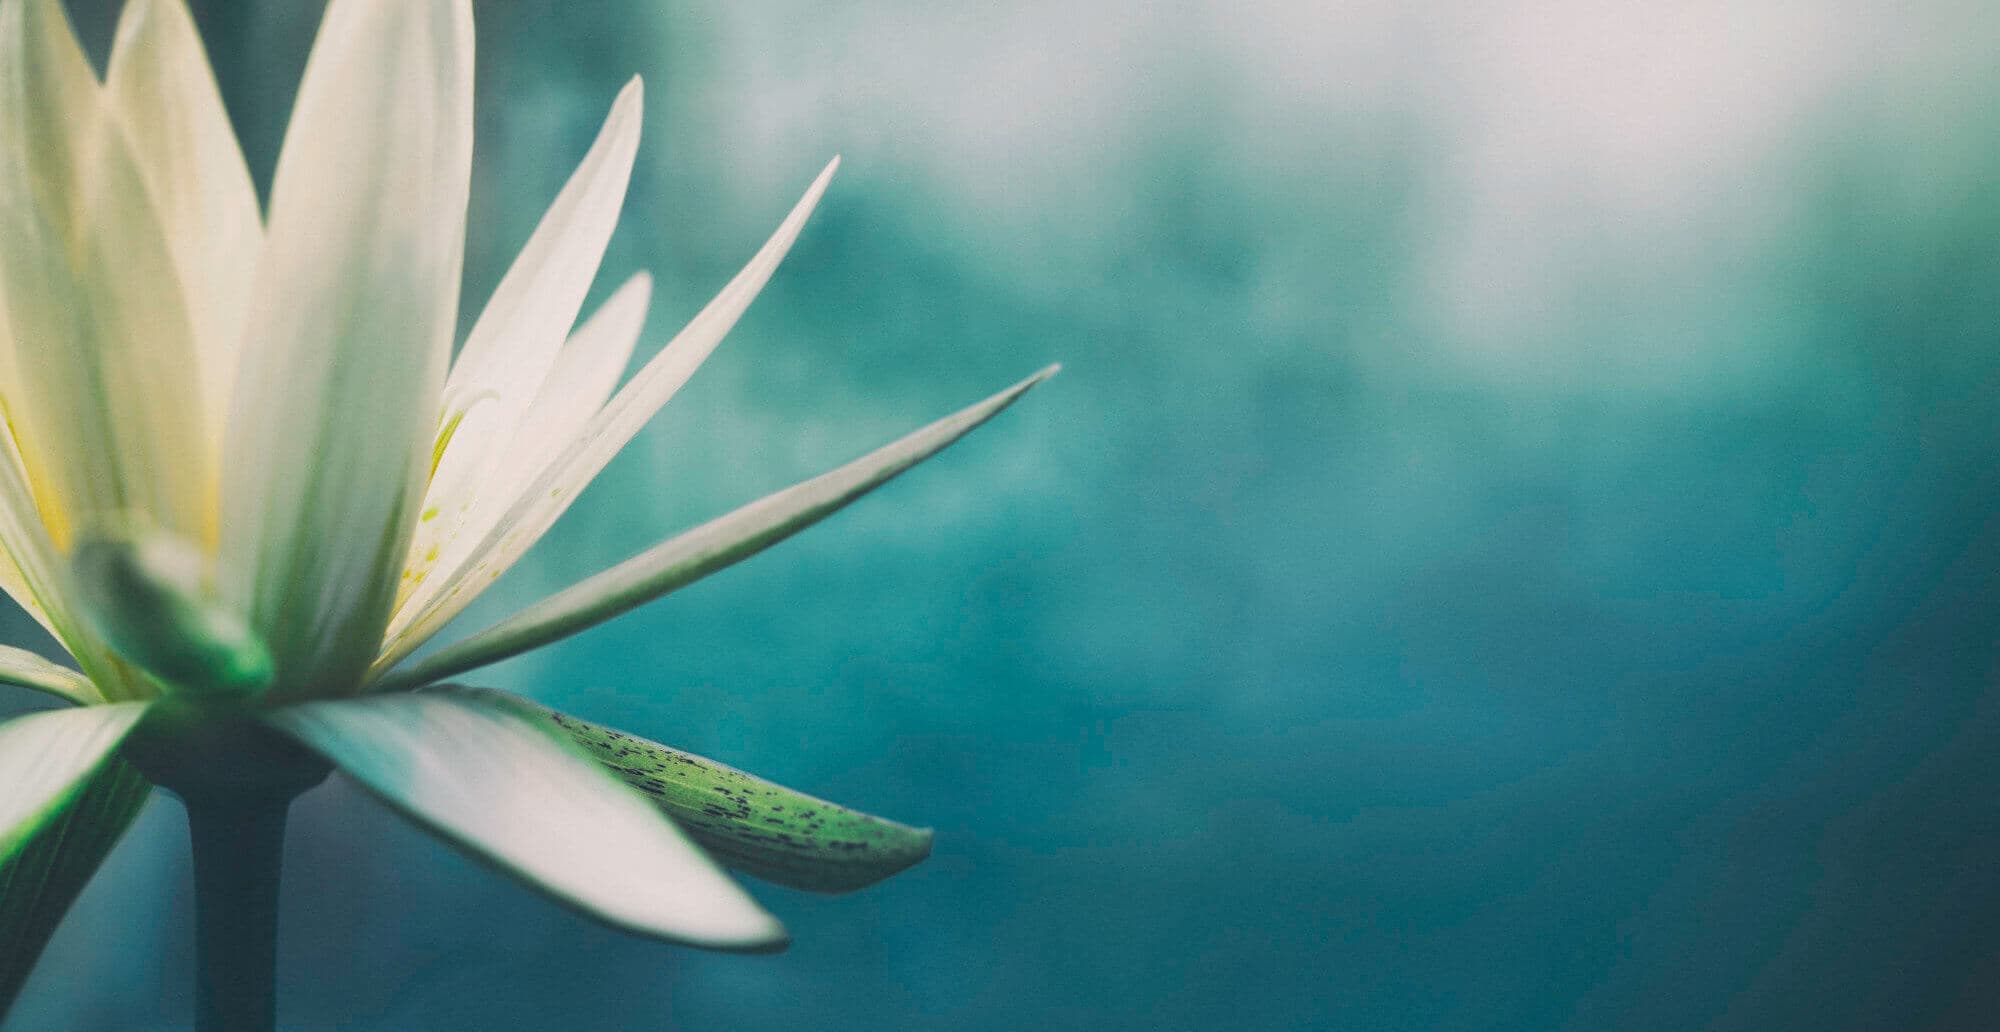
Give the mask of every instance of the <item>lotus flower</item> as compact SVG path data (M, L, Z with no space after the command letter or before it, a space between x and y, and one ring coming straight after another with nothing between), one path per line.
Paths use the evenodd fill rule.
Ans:
M714 764L491 692L438 686L446 678L567 636L748 556L836 510L992 417L1053 368L845 466L697 527L413 664L408 658L538 540L609 460L690 377L767 281L828 184L830 163L745 268L652 360L619 387L648 308L649 280L638 273L577 325L627 188L641 129L641 86L633 80L452 359L472 153L472 24L469 0L332 0L311 54L265 212L261 211L193 23L181 0L132 0L124 11L104 81L90 69L56 0L0 1L0 557L0 585L69 651L75 670L13 648L0 653L0 679L74 703L0 725L0 990L11 995L61 913L157 782L188 801L204 893L202 808L214 799L291 795L334 768L429 831L595 917L645 934L711 948L754 949L783 944L783 928L720 870L717 862L800 888L856 889L922 858L929 834L839 809ZM213 850L245 849L246 825L222 823ZM203 906L202 936L231 920Z

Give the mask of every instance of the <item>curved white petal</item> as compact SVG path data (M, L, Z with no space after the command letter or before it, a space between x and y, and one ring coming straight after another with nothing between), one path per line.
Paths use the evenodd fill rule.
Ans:
M101 92L56 0L8 0L0 5L0 241L0 294L5 294L17 381L6 395L23 460L54 544L64 548L77 527L110 512L140 510L162 525L189 536L201 535L206 521L207 448L202 447L191 334L165 232L117 120L105 116Z
M81 673L50 661L32 652L12 646L0 645L0 682L42 691L80 705L89 705L105 702L101 692Z
M106 90L109 104L123 126L166 233L185 296L200 380L204 435L213 456L218 453L237 365L238 345L262 239L261 219L253 184L192 19L182 0L128 0L123 10L108 67Z
M757 254L705 308L596 415L548 468L523 490L493 527L474 541L469 534L451 541L433 573L400 608L374 673L387 669L454 617L548 530L589 482L690 377L742 315L792 245L839 164L837 158L827 166Z
M596 140L502 280L475 325L445 384L443 422L452 434L432 475L406 566L405 591L420 582L447 542L459 532L498 472L518 460L505 450L553 364L594 278L622 207L639 141L643 107L641 82L636 77L620 92Z
M273 647L277 690L337 691L365 668L387 620L429 462L437 405L456 315L471 156L472 26L468 0L332 0L312 53L274 179L270 216L225 443L221 588L225 602L248 615L255 631Z
M144 703L125 703L46 711L19 717L0 725L0 807L0 856L10 855L21 842L34 834L45 822L59 815L66 800L83 787L83 782L107 758L146 710Z
M488 696L401 693L310 703L271 710L263 718L319 753L376 796L441 838L488 860L529 885L608 923L637 933L719 949L769 949L787 942L783 928L635 790L615 780L527 712Z

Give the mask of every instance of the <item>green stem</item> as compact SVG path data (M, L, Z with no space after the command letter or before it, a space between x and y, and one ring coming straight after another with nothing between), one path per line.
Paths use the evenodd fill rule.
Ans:
M275 1027L275 988L278 897L284 836L290 796L185 798L193 847L197 929L196 1032L271 1032Z
M226 701L193 699L158 702L123 745L124 757L156 784L178 795L187 810L194 861L197 929L197 1032L271 1032L275 1027L275 986L278 897L286 819L292 800L324 780L330 770L326 762Z

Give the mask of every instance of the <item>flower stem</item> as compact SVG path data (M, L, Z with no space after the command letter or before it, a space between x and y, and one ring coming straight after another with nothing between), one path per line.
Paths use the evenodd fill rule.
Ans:
M293 802L288 798L187 799L188 830L194 841L195 936L195 1032L268 1032L277 1026L278 914L278 873L284 861L285 817Z
M144 774L179 797L187 810L194 863L197 953L196 1032L271 1032L275 1027L275 988L278 899L286 819L293 799L326 778L328 764L250 718L162 706L126 740L125 754Z

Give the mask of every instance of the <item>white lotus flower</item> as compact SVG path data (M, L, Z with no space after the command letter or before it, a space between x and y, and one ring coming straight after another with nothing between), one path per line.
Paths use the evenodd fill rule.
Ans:
M118 747L138 727L148 774L192 798L191 742L268 734L302 745L429 829L609 922L681 941L737 949L782 942L782 929L693 845L666 809L734 866L809 888L853 888L922 857L928 835L841 811L832 830L763 837L750 818L722 819L626 770L660 805L616 782L553 731L599 746L607 732L485 692L411 690L575 632L749 555L834 511L997 413L1052 369L840 469L697 528L407 668L398 666L535 543L608 461L689 378L771 276L829 182L830 164L749 263L644 369L618 387L646 314L650 282L640 272L576 326L627 188L641 129L639 81L617 96L602 131L451 359L472 154L472 22L468 0L333 0L324 17L263 215L183 0L132 0L124 11L105 82L89 69L56 0L0 0L0 549L0 584L76 658L76 671L13 649L0 654L0 678L78 704L0 725L0 841L6 862L89 873L144 796ZM883 861L855 866L868 847L820 850L812 835L873 837ZM706 791L748 776L686 757Z

